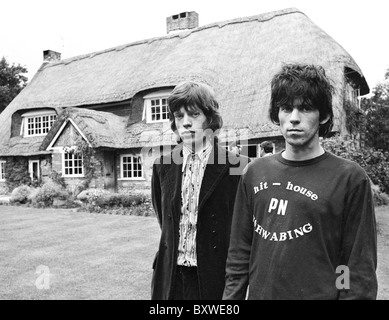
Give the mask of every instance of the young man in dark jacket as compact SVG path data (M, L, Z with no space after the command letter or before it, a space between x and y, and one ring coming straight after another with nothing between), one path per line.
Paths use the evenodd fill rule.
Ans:
M236 191L242 170L247 163L248 159L227 151L216 143L216 133L222 126L222 120L218 111L219 106L210 87L201 83L187 82L177 86L168 99L168 103L172 129L182 141L170 154L163 156L154 163L152 179L152 201L161 229L160 246L153 265L152 292L152 299L177 299L182 300L205 299L222 299L225 280L225 264L227 256L231 223Z
M322 67L308 65L286 65L272 80L270 119L279 126L286 143L285 150L270 157L259 158L249 164L239 184L235 206L227 264L227 275L223 299L245 299L248 286L248 299L376 299L377 291L377 239L375 215L369 177L357 163L340 158L322 149L318 136L325 136L331 129L333 115L332 106L332 87Z

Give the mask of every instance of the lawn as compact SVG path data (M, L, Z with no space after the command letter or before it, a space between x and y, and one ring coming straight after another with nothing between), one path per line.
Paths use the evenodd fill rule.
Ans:
M150 283L152 271L152 261L157 250L160 232L156 219L151 217L125 216L77 212L67 209L39 209L9 206L0 206L0 299L6 300L27 299L31 300L92 299L136 299L150 299Z
M123 300L149 300L152 262L158 246L160 231L155 217L144 217L86 213L68 209L39 209L0 205L0 299L5 300ZM389 206L377 208L378 236L378 267L377 271L379 282L378 299L389 300Z

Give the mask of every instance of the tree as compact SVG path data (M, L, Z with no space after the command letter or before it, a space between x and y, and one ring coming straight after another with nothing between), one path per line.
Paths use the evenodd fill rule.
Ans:
M8 105L20 92L27 84L28 78L23 75L23 74L27 73L27 69L19 64L17 65L14 64L10 65L4 57L0 60L0 114Z
M377 85L372 91L373 95L369 98L362 99L361 107L364 112L365 130L364 129L365 137L365 143L370 147L377 149L388 150L389 148L389 68L385 74L385 80Z

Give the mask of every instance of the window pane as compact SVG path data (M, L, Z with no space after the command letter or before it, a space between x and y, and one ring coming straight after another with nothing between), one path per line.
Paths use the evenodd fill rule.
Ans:
M138 156L127 156L122 158L123 178L137 178L142 177L142 171L141 158ZM125 163L125 160L127 160L127 163Z
M43 116L28 117L26 118L27 124L27 135L37 135L46 134L50 129L52 125L56 118L56 115L41 115Z
M83 164L82 155L79 153L75 153L73 154L69 153L65 153L64 156L64 169L65 175L82 175L83 171Z

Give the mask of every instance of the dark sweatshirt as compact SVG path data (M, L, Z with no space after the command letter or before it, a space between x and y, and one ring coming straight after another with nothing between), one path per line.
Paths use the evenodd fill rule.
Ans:
M316 158L305 161L290 161L283 159L280 153L269 157L257 159L249 164L240 182L235 203L229 250L226 269L226 283L223 299L244 299L249 285L248 299L376 299L377 291L376 267L377 263L377 239L375 215L369 178L359 165L327 152Z

